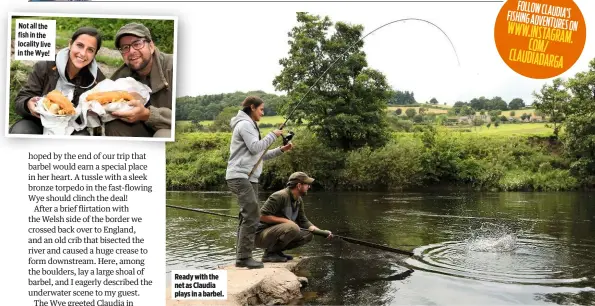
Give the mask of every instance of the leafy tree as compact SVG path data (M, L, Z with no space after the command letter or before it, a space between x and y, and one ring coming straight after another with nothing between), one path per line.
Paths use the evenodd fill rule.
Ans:
M448 121L448 116L444 114L442 114L435 117L435 123L438 125L446 125Z
M402 113L402 109L401 108L397 108L395 112L397 116L401 115Z
M423 121L423 116L420 114L418 114L413 117L413 122L418 123L424 122Z
M501 97L497 96L495 97L494 97L486 103L487 105L487 109L490 110L507 110L507 104Z
M482 109L488 109L489 111L488 104L489 100L486 98L482 96L482 97L473 99L469 102L469 106L473 109L477 111L478 111Z
M595 185L595 79L595 58L589 64L589 69L584 72L580 72L568 80L567 85L573 95L568 110L568 116L565 123L567 128L563 140L566 146L566 150L572 161L571 168L572 172L580 177L584 184Z
M437 99L436 98L432 98L430 101L431 104L436 105L439 103Z
M392 93L388 103L390 104L397 105L406 105L418 103L415 100L413 92L396 90Z
M512 110L519 110L525 107L525 105L524 101L520 98L515 98L511 100L508 106L509 109Z
M481 109L483 110L480 110L480 115L485 115L485 110Z
M416 110L413 108L408 108L405 113L406 113L407 117L412 118L416 115Z
M308 119L308 127L329 146L350 149L366 146L376 147L383 146L389 139L385 109L391 92L384 75L378 71L367 67L366 55L363 51L364 43L362 39L363 26L338 22L334 23L334 31L331 31L332 22L328 16L322 17L298 11L297 16L298 25L289 32L289 56L278 61L284 69L274 78L273 83L277 91L286 91L290 102L280 108L280 112L285 115L295 108L297 102L303 99L293 116L293 120ZM339 64L333 65L336 60Z
M229 106L231 107L226 107L222 112L217 115L211 127L212 130L217 131L230 132L232 131L230 125L231 118L235 116L238 112L238 108L233 106Z
M485 121L478 117L475 117L473 120L473 125L475 126L479 126L483 125L484 122Z
M489 116L493 116L492 117L501 115L502 112L498 110L492 110L488 112Z
M469 107L469 106L465 106L461 108L461 112L460 113L465 116L468 116L475 115L475 110Z
M516 113L514 112L516 111L510 111L510 116L514 117Z
M574 78L569 79L566 84L567 88L572 92L572 97L566 110L567 115L573 114L588 115L595 113L595 58L589 64L589 69L586 71L577 73Z
M539 93L533 92L535 100L533 104L536 109L544 113L549 117L554 129L554 136L558 138L559 131L565 118L565 113L569 107L570 95L564 87L565 83L562 78L555 78L552 82L552 86L545 84L543 86Z

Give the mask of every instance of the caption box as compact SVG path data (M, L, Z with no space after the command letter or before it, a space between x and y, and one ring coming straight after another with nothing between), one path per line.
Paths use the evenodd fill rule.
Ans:
M56 20L41 20L17 19L15 23L15 60L29 60L33 61L44 60L54 60L55 56L56 42Z
M171 281L172 287L171 298L179 300L227 300L227 271L223 270L171 270Z

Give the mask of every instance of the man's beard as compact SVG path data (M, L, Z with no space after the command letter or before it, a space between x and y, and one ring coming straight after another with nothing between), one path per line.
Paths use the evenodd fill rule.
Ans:
M132 66L133 70L138 71L142 70L146 68L150 62L150 59L145 60L145 59L141 57L142 61L141 62L138 66L134 67L133 68Z

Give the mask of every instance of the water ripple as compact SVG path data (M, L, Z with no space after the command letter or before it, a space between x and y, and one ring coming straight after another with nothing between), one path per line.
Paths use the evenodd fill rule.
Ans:
M457 241L450 241L418 247L413 251L415 256L406 260L407 264L415 268L437 273L460 277L508 283L527 284L541 284L556 285L581 283L589 281L591 267L595 264L595 260L588 259L595 250L595 245L574 244L554 239L546 239L529 236L523 236L522 232L507 232L505 228L486 222L481 228L470 233L468 238ZM581 258L580 262L569 262L569 258Z

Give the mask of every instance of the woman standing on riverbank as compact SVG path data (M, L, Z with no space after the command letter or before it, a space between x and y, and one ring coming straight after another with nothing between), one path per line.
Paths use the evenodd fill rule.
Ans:
M264 102L260 97L249 96L241 104L242 108L235 117L231 119L230 124L233 132L231 137L230 152L226 174L226 180L229 188L238 198L240 209L240 223L237 241L236 262L236 267L263 268L263 263L253 259L252 254L256 229L259 223L260 215L258 203L258 187L259 177L262 171L262 162L258 162L263 152L282 134L281 130L273 130L262 139L257 123L264 114ZM292 143L267 151L262 158L263 161L276 157L292 149ZM250 174L257 162L259 164L251 175Z

